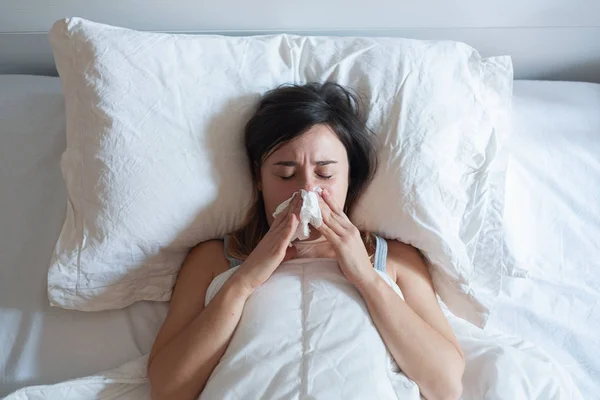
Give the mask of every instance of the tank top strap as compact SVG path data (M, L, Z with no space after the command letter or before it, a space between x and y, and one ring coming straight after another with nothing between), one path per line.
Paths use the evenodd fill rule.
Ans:
M376 243L374 258L374 268L379 271L385 273L386 271L386 261L388 249L387 243L385 239L379 236L375 235Z
M229 262L230 264L230 268L233 268L238 266L242 264L243 260L238 259L234 257L230 256L228 251L229 245L230 235L228 234L224 236L224 253L226 258Z

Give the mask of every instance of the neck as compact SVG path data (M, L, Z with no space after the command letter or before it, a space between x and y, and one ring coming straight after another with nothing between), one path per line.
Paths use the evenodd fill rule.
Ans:
M297 254L295 258L335 258L335 253L332 247L325 237L319 234L316 238L311 237L304 241L295 241L293 244L297 251Z

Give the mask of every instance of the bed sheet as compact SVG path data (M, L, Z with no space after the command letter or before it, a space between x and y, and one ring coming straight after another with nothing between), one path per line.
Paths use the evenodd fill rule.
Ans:
M508 162L506 180L504 227L512 264L529 271L529 279L504 277L500 298L492 312L488 325L530 340L538 344L566 367L586 399L600 399L600 85L586 83L515 81L513 102L514 132L507 144Z
M20 387L35 384L52 383L109 369L147 352L167 311L167 304L143 302L126 309L94 313L70 311L49 307L46 291L46 275L50 257L63 222L66 209L66 193L59 166L60 157L65 148L65 124L64 107L59 78L34 76L6 76L0 76L0 397Z
M507 278L503 281L502 293L488 325L490 330L499 329L534 341L564 364L572 374L587 399L600 398L600 345L597 333L600 329L600 271L597 239L600 232L599 212L592 207L599 205L600 173L597 156L600 152L600 85L572 83L515 81L514 102L516 131L508 142L508 161L505 220L507 241L515 266L529 270L531 279ZM64 149L64 109L59 80L55 78L24 76L0 76L0 397L22 386L53 383L110 369L148 352L167 311L167 303L141 302L122 310L88 313L52 308L48 305L46 290L47 265L64 217L66 196L58 162Z

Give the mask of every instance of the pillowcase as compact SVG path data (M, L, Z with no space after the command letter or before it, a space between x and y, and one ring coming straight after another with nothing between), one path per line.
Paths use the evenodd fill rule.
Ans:
M380 159L379 171L351 217L359 227L418 246L429 260L434 284L441 298L454 313L482 327L499 288L502 267L495 251L489 259L485 253L502 239L493 227L499 217L488 192L488 168L496 152L500 126L512 93L512 65L509 57L482 58L473 48L461 43L446 41L435 42L388 38L307 37L284 35L245 37L199 36L141 32L94 23L77 17L56 22L49 34L65 97L67 121L67 148L60 163L68 192L68 213L48 272L48 292L51 305L87 311L121 308L140 300L169 301L177 273L190 248L202 241L220 237L241 226L250 205L251 179L243 144L242 127L251 116L262 93L284 83L334 80L359 92L368 99L370 127L377 133Z

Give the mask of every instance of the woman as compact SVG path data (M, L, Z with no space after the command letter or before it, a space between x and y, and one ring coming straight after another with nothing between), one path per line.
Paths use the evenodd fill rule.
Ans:
M462 390L461 381L464 368L463 353L438 304L429 273L418 251L411 246L395 241L387 241L387 256L384 240L366 232L361 233L347 217L375 171L376 159L372 140L357 96L337 84L330 83L284 86L269 92L261 99L258 109L245 128L245 143L255 188L255 201L245 226L223 240L213 240L201 243L191 251L180 272L174 289L169 313L157 337L148 361L148 375L155 399L194 399L200 394L225 351L244 310L244 306L256 288L265 283L282 263L293 258L335 257L343 274L358 290L385 345L402 371L418 384L421 394L429 400L458 398ZM288 245L299 224L300 196L296 196L286 211L271 217L277 206L301 189L310 190L317 186L323 189L319 202L324 222L312 232L307 241L296 241L292 247ZM240 265L205 308L205 297L208 286L217 275ZM401 290L404 300L380 277L376 270L385 271Z

